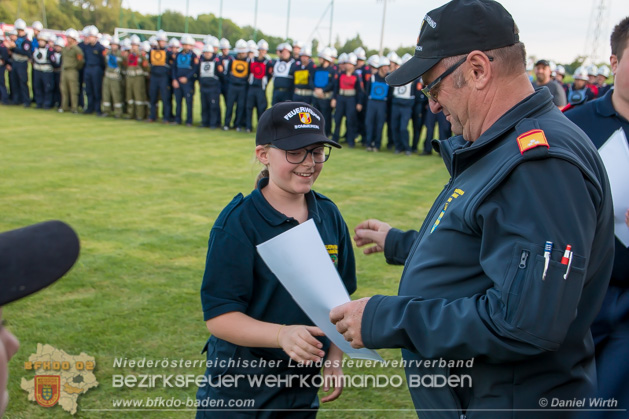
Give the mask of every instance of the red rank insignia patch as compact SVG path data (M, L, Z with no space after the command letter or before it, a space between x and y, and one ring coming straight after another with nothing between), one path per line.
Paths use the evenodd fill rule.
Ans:
M521 154L533 148L540 146L544 146L549 148L549 145L542 129L533 129L517 137L518 146L519 146Z

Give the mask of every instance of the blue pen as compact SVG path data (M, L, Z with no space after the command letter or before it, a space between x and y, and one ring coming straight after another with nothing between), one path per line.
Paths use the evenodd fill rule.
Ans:
M545 280L551 257L552 247L553 249L553 244L550 240L545 242L544 253L544 258L545 260L543 273L542 280Z

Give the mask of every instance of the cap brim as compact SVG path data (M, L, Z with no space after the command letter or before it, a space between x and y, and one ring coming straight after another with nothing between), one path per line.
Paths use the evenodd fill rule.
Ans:
M51 284L64 275L73 266L79 255L79 238L71 227L60 221L48 221L0 234L0 299L0 306L27 296Z
M411 59L387 76L385 80L391 86L402 86L420 77L438 63L442 58L419 58L414 55Z
M337 148L343 148L340 144L322 135L318 134L299 134L301 135L289 137L273 141L273 145L280 149L285 150L295 150L303 148L313 144L321 143L330 145Z

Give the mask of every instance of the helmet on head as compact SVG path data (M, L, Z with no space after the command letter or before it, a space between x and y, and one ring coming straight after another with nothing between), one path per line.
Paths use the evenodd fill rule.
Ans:
M389 59L383 56L381 56L380 55L379 60L380 67L385 66L389 66L390 64L390 63Z
M231 47L230 43L226 38L222 38L219 42L219 48L222 49L231 49Z
M130 38L125 38L125 39L121 41L121 48L123 51L127 51L131 49L131 42Z
M219 40L217 37L213 36L211 36L208 43L214 48L219 48Z
M81 40L80 39L78 31L72 28L68 29L65 32L66 37L72 38L73 39L77 41Z
M258 49L257 43L255 41L251 40L250 40L248 41L247 42L247 46L248 52L256 52Z
M262 39L257 43L257 47L259 50L263 50L268 51L269 47L269 45L267 41L263 39Z
M92 25L91 24L88 28L86 36L92 36L97 37L99 34L98 28L96 26Z
M244 39L240 39L236 42L235 47L235 52L238 53L246 53L248 52L248 48L247 41L244 40Z
M48 39L48 33L46 32L40 31L37 36L37 39L42 39L40 40L47 41Z
M111 42L106 39L104 39L100 41L100 43L103 47L107 49L111 49L110 43Z
M573 75L574 80L579 80L588 81L588 70L584 67L578 67L575 71Z
M34 23L33 21L32 28L35 30L39 31L43 30L43 24L39 21L35 21Z
M120 45L120 41L118 37L116 36L112 37L112 38L110 42L111 45Z
M557 65L556 72L558 74L563 75L561 76L565 75L566 71L564 66L561 65Z
M142 42L141 45L142 50L148 53L149 52L150 52L152 48L149 41L146 40Z
M379 56L374 54L367 59L367 64L372 67L374 68L378 68L380 65L380 61Z
M330 62L334 61L333 60L333 58L331 55L331 51L329 47L325 47L318 53L318 57Z
M362 47L358 47L353 51L355 55L356 55L358 60L366 60L366 56L365 51Z
M212 44L208 43L205 43L203 46L202 51L203 53L208 52L214 52L214 48Z
M394 63L398 65L401 65L402 63L401 59L395 51L391 51L386 57L388 58L391 63Z
M347 62L348 58L348 54L346 53L341 53L338 58L338 63L341 64L345 64Z
M289 42L285 42L280 45L282 45L282 49L279 51L287 50L291 52L293 51L293 49Z
M606 79L610 77L611 73L611 71L609 67L605 65L601 65L598 69L598 71L597 75L602 76L604 76Z
M195 45L195 41L192 36L188 35L184 35L181 39L181 44L184 45Z
M167 35L163 30L159 30L156 34L155 37L156 41L168 41Z
M312 57L312 48L309 46L305 46L301 49L300 54L300 56L303 56Z
M157 42L157 37L154 35L150 37L148 41L152 47L156 47L158 45Z
M169 41L168 45L169 47L180 48L181 46L181 44L177 38L171 38Z
M412 55L408 53L406 53L402 56L401 60L403 65L405 63L412 58Z
M26 30L26 22L22 19L17 19L14 24L15 29L18 30Z
M65 39L60 36L58 38L57 36L54 42L55 47L56 46L65 47L66 45Z
M554 75L556 72L557 66L555 62L553 61L549 61L549 66L552 74Z
M588 75L592 76L596 76L598 73L598 68L596 65L592 64L592 65L587 66L586 70L587 70Z
M357 57L355 53L351 52L348 55L348 57L346 63L352 64L355 65L357 64Z
M301 41L295 40L294 40L292 44L293 47L302 48L305 46L305 43Z
M140 45L141 43L141 41L138 35L133 35L129 38L130 40L131 45Z
M338 58L338 52L336 48L332 46L328 47L330 48L331 56L334 58Z

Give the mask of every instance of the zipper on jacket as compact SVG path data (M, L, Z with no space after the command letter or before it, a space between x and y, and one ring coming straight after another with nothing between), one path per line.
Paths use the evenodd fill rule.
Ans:
M530 254L529 250L522 250L518 267L509 295L507 303L506 321L510 323L515 315L521 294L529 258Z

